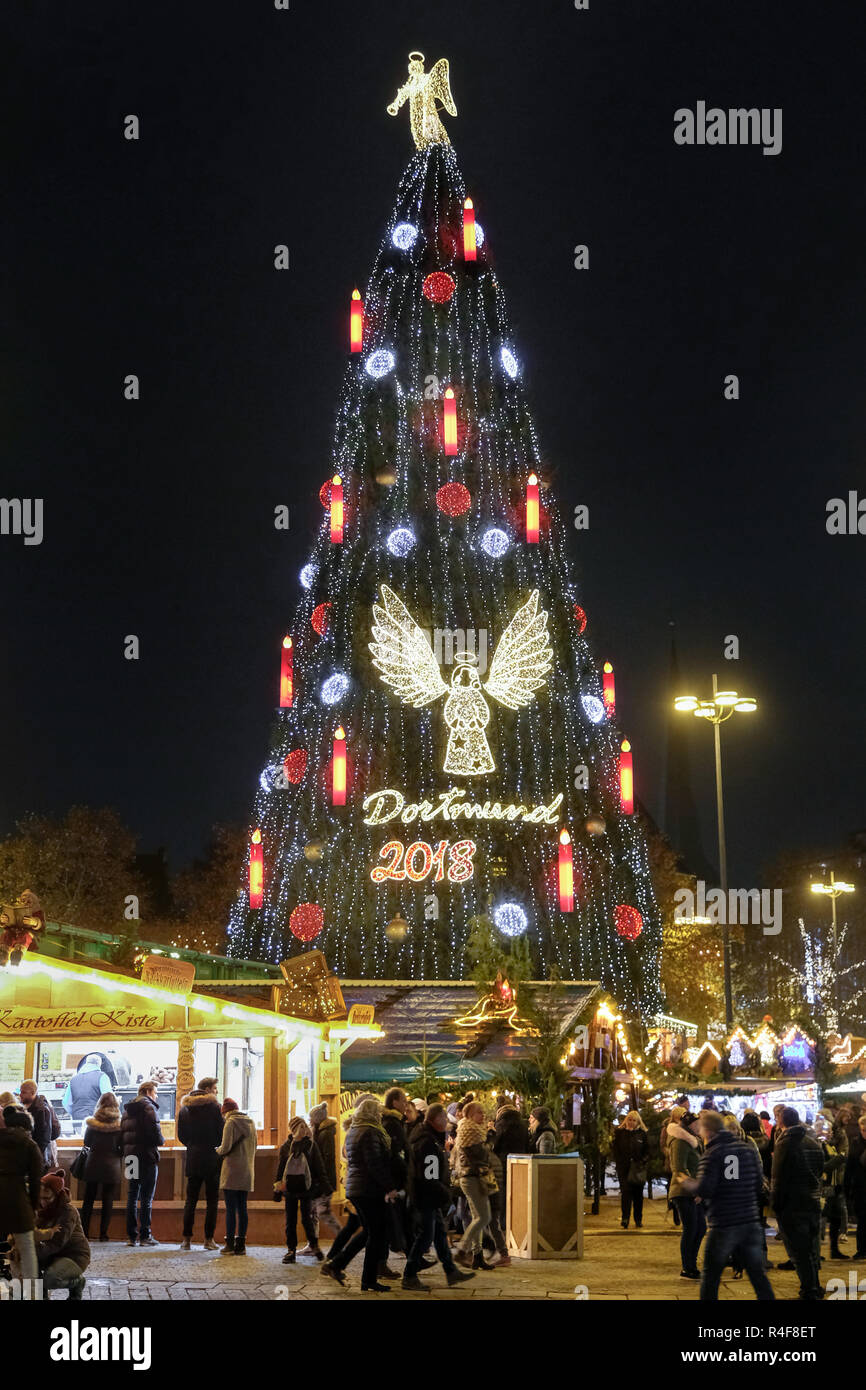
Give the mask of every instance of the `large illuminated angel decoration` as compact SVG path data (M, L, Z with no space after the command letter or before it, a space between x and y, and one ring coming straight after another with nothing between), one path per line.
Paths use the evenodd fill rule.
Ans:
M393 101L387 108L388 113L395 116L408 98L410 105L410 127L416 146L420 150L438 143L450 144L447 133L439 118L437 102L452 116L458 115L450 89L448 59L441 59L434 64L429 73L424 72L425 57L422 53L412 52L409 56L409 78L399 90Z
M371 650L374 664L386 684L395 690L404 703L420 708L447 694L443 714L450 733L443 771L462 776L476 776L496 770L485 731L491 716L486 696L514 710L529 704L553 665L546 610L539 610L539 593L535 589L513 617L495 650L486 684L482 687L474 655L458 654L449 687L443 679L429 640L397 595L383 583L381 590L382 604L374 604Z

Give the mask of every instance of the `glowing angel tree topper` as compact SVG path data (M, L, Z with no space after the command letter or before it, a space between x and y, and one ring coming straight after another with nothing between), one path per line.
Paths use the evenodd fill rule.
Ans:
M489 915L503 941L516 930L541 980L555 968L563 978L600 981L624 1012L649 1014L659 1008L660 921L650 879L640 802L643 753L636 745L626 798L620 780L623 733L604 698L601 662L591 647L571 550L579 538L557 505L552 479L557 461L544 455L529 405L522 365L533 349L516 338L492 258L492 227L483 233L439 112L456 114L444 58L426 72L424 58L413 52L408 77L388 109L395 114L407 103L415 149L383 220L381 244L368 279L346 266L346 280L320 283L321 309L335 321L346 361L331 454L309 462L310 491L320 490L319 527L300 575L286 573L287 606L273 613L273 650L292 633L293 698L276 710L269 746L261 748L248 831L261 830L262 890L250 901L248 864L239 865L239 892L230 916L228 952L236 958L281 961L315 945L339 974L347 977L457 979L468 972L467 945L475 918ZM341 326L349 299L357 307L352 341ZM550 398L544 409L570 411L572 403ZM452 402L454 430L443 428Z

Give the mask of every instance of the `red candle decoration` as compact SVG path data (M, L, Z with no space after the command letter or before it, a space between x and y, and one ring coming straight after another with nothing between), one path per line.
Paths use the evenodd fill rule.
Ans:
M347 770L346 747L346 738L344 729L340 725L335 732L333 740L332 771L332 805L341 806L346 804Z
M339 475L334 475L330 484L330 536L332 543L343 543L344 515L343 490L342 480Z
M462 484L458 482L450 482L439 488L436 494L436 505L445 515L455 518L467 512L470 508L472 499L469 490Z
M643 930L643 921L641 913L635 908L627 905L620 904L615 907L615 927L618 934L624 939L632 941L637 939Z
M305 773L308 759L307 751L301 747L291 751L284 760L284 769L287 781L295 785L300 784Z
M291 636L287 635L283 638L281 652L280 689L280 708L290 708L293 703L293 645Z
M444 393L444 449L446 456L456 455L458 451L456 401L453 389L449 386Z
M249 867L249 905L251 909L261 909L263 900L263 849L261 832L258 828L253 831L250 844Z
M311 625L316 633L323 638L326 634L329 627L331 603L328 600L315 607L311 615Z
M627 739L622 741L619 762L620 791L621 807L624 813L630 815L634 813L634 798L633 767L631 745Z
M587 616L584 610L579 604L574 604L574 615L579 635L584 633L587 625Z
M574 912L574 881L571 838L567 829L563 828L560 834L559 841L558 884L560 910L564 912Z
M539 488L537 475L533 472L528 476L526 494L526 538L528 542L535 543L539 542Z
M474 204L471 199L467 198L464 203L463 223L464 261L476 261L477 255Z
M435 271L428 275L422 283L422 292L432 303L441 305L447 303L452 297L455 287L455 282L450 275L442 271Z
M611 662L605 662L603 666L603 698L606 714L609 719L615 719L615 685L613 668Z
M350 313L350 348L352 353L360 352L362 348L364 305L357 287L352 294Z
M302 942L309 942L316 938L322 930L324 923L324 910L316 904L310 903L304 903L299 905L291 912L289 920L289 926L293 935Z

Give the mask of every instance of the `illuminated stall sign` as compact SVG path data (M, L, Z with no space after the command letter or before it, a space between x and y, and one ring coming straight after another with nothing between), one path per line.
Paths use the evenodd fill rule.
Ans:
M138 1011L132 1007L38 1008L22 1006L0 1008L0 1037L10 1034L23 1033L42 1035L68 1034L125 1036L134 1033L145 1034L162 1032L165 1028L165 1010Z

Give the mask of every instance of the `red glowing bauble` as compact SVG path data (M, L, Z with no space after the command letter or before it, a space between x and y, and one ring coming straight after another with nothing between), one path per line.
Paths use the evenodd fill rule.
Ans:
M330 508L330 493L332 481L332 477L329 477L322 486L319 492L320 503L326 508Z
M574 615L579 634L581 634L585 631L587 624L587 616L581 605L574 604Z
M287 755L284 761L284 770L288 782L297 785L302 781L306 769L308 757L307 751L302 748L297 748Z
M441 487L436 494L436 503L441 512L453 518L463 515L469 510L472 500L470 492L463 484L456 482L450 482Z
M320 636L325 636L329 626L331 602L324 602L315 608L311 616L311 624L315 632Z
M615 907L615 925L617 933L623 938L631 941L636 940L643 930L643 921L641 913L634 907L621 904Z
M428 275L423 282L422 289L423 294L432 302L436 304L446 304L452 296L455 288L455 282L451 276L445 272L437 271Z
M324 913L321 907L312 903L303 903L296 907L290 915L289 926L292 933L300 941L309 942L316 938L323 929L324 921Z

